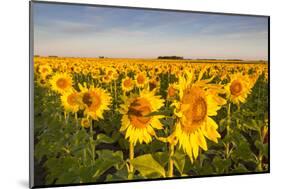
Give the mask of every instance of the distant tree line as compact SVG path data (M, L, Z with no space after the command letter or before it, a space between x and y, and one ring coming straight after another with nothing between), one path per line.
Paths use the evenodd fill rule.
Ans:
M179 60L183 60L184 58L180 56L158 56L158 59L168 59Z

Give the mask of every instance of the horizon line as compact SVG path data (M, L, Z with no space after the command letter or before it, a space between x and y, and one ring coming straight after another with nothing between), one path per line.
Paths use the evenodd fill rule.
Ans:
M147 58L149 57L115 57L97 56L68 56L50 55L33 55L33 57L37 57L54 58L87 58L104 59L145 59L150 60L148 59L161 60L224 60L241 61L263 61L268 62L268 59L249 59L231 58L199 58L201 57L195 58L188 58L181 56L175 56L178 57L183 57L183 59L168 59L162 58L164 59L157 58L160 57L165 57L166 56L164 56L153 57ZM170 55L172 56L167 56L166 57L170 57L174 56L176 55Z

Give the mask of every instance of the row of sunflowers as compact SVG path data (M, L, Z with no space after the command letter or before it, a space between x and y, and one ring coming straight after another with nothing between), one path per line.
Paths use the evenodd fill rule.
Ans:
M37 161L38 170L42 169L44 183L51 184L81 183L114 181L138 179L213 175L241 173L264 172L268 170L268 66L266 62L253 62L214 60L205 61L179 60L116 59L34 57L35 95L35 157Z

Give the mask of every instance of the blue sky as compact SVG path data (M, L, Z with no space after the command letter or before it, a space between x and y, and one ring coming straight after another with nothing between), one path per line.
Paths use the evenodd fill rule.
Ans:
M34 3L34 53L43 56L51 55L64 56L93 57L101 56L121 58L154 58L158 56L171 55L183 56L186 58L219 58L260 59L267 60L268 48L268 21L266 17L235 16L212 14L193 13L152 10L116 8L72 5Z

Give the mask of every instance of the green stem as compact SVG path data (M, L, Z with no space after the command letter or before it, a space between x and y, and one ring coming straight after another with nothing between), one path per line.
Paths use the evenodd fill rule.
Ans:
M108 84L110 85L110 89L112 95L113 92L113 83Z
M168 71L167 76L168 83L170 83L170 73Z
M175 145L171 144L169 146L169 162L168 167L169 165L168 170L168 177L173 177L173 168L174 162L173 158L174 152L174 146Z
M262 160L263 156L259 150L258 157L258 166L257 167L258 171L263 171L262 164ZM263 143L264 136L263 136L262 132L259 132L259 136L261 144Z
M130 144L130 153L129 151L130 154L129 155L130 161L134 159L134 145L131 141ZM133 175L134 169L134 168L133 164L130 163L129 169L129 173L128 178L131 179Z
M226 143L226 153L225 151L226 155L225 156L227 160L229 157L229 150L230 152L229 147L229 143Z
M90 120L90 143L92 155L92 161L94 164L95 160L95 147L94 136L93 127L94 125L92 120Z
M262 157L264 157L260 154L259 153L258 162L258 171L263 171L262 164Z
M65 125L67 125L68 121L67 116L67 112L65 110L64 113Z
M83 152L83 163L85 167L86 165L86 161L87 163L86 158L87 160L86 153L86 149L84 147Z
M230 118L231 114L231 103L228 104L227 117L227 135L229 135L231 122L231 116Z
M229 136L230 132L231 119L230 115L231 117L231 103L228 104L227 117L227 123L226 132L226 136ZM226 155L226 159L228 159L230 154L230 149L229 142L227 142L226 145L226 153L225 151Z
M78 116L76 111L75 113L75 118L77 128L79 125L78 120Z

